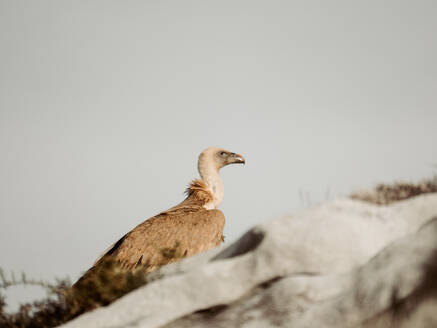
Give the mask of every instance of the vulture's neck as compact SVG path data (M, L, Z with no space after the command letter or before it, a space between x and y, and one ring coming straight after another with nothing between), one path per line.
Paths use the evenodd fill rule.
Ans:
M222 201L224 196L224 188L223 183L216 166L210 163L206 162L207 163L199 163L198 170L199 168L199 173L203 182L208 186L209 192L213 195L213 200L205 204L204 207L207 209L213 209L217 208Z

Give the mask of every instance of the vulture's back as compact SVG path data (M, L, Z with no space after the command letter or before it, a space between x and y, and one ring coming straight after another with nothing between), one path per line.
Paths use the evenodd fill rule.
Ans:
M222 212L216 209L208 210L202 207L183 203L178 206L157 215L141 223L118 241L101 257L95 262L94 266L83 275L75 284L76 285L97 271L102 264L109 259L114 260L122 269L131 270L137 268L143 268L147 273L161 266L218 246L223 240L223 233L225 218Z
M183 257L190 256L217 246L223 241L222 235L225 222L225 218L222 212L218 210L208 210L201 208L194 211L191 209L180 208L174 210L162 213L143 222L127 234L108 251L103 257L108 256L112 256L124 268L130 269L141 266L151 270L164 264L172 262Z

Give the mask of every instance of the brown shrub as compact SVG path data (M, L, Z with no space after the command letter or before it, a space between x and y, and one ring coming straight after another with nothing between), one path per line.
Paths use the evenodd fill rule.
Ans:
M392 184L381 184L371 190L358 192L351 195L351 198L368 202L380 205L386 205L398 201L407 199L421 194L437 192L437 175L432 178L424 180L418 183L399 182Z
M50 284L40 281L29 281L24 277L17 282L14 278L8 281L2 273L0 288L5 289L12 286L23 285L37 285L45 288L48 292L48 296L46 299L21 305L18 311L14 313L7 313L5 310L6 301L4 296L0 294L0 327L5 328L49 328L58 326L78 316L83 313L102 306L105 306L124 295L148 282L148 277L142 268L132 271L127 271L123 270L112 260L108 259L96 273L74 288L70 287L70 283L66 280L59 281L55 284Z

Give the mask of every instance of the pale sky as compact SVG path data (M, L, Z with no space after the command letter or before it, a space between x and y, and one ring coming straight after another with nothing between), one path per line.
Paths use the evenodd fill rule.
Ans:
M433 175L437 161L437 1L427 1L248 1L164 1L86 1L0 0L0 265L5 271L26 272L29 277L48 279L69 276L74 282L111 243L144 220L180 202L186 185L197 176L197 156L206 147L216 145L243 154L247 161L246 166L225 167L222 172L226 196L220 208L226 216L225 241L231 242L256 223L301 209L308 205L383 182L398 180L416 180ZM11 303L37 293L31 289L7 294Z

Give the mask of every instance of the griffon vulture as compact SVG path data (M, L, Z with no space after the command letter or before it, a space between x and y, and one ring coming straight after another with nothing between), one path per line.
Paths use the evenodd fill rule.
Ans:
M201 179L192 181L186 191L187 197L179 204L146 220L125 235L119 240L95 262L93 267L78 280L75 285L98 268L106 260L111 258L124 269L130 270L140 267L149 272L165 264L176 261L183 257L190 256L218 246L224 239L222 234L225 222L225 218L222 212L217 208L223 199L224 193L223 183L218 171L224 166L235 163L245 163L244 156L216 147L210 147L203 151L198 158L198 169Z

